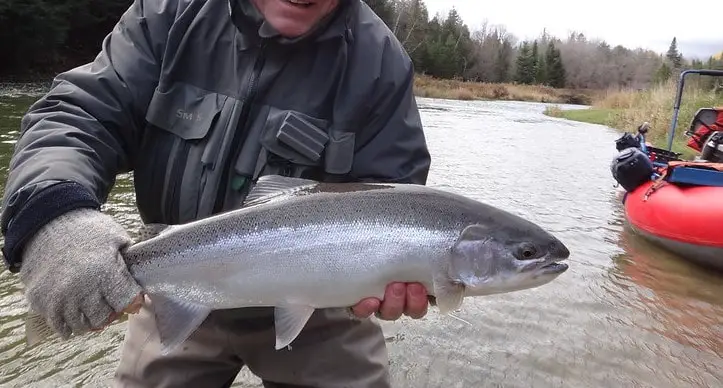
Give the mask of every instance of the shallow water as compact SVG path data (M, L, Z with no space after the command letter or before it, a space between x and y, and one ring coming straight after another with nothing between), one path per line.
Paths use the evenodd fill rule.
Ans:
M551 284L532 290L466 301L457 318L441 317L433 309L424 320L385 323L395 387L723 387L723 276L710 273L641 240L625 228L618 192L608 170L617 134L607 127L572 122L543 116L544 104L515 102L464 102L418 99L434 164L427 184L468 195L526 217L556 234L571 249L570 270ZM23 341L25 305L15 276L4 270L0 276L0 386L53 386L62 385L107 386L116 366L126 323L118 323L102 333L28 349ZM20 118L34 98L18 94L0 99L0 182L3 186ZM133 232L139 227L130 176L122 176L105 208ZM243 370L235 386L259 386L258 380Z

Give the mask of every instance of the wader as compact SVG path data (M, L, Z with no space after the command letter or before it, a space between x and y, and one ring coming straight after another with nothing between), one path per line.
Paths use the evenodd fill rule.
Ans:
M139 314L130 317L126 337L114 383L114 387L198 387L229 387L241 368L245 366L263 381L265 387L389 388L388 361L384 337L378 324L369 319L351 319L348 312L342 309L317 310L290 349L274 350L273 316L258 309L259 318L239 319L215 311L184 344L168 356L161 356L159 339L152 313L145 306Z

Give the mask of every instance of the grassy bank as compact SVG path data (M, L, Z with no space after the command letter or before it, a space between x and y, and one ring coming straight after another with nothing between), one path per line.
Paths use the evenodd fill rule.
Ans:
M537 85L520 85L504 83L489 83L469 82L454 80L438 79L423 75L416 75L415 80L415 95L422 97L438 98L460 100L493 100L524 101L550 103L590 105L597 92L584 90L558 89Z
M603 94L592 103L592 108L588 110L576 111L563 110L558 107L549 107L545 113L551 116L564 118L577 121L606 125L621 131L635 132L640 124L647 121L652 125L646 139L655 146L662 148L667 147L667 136L672 118L676 87L676 83L672 81L643 91L626 90L610 91ZM705 91L691 86L685 88L680 109L673 146L673 151L682 153L684 157L690 158L695 155L695 151L685 146L687 139L682 133L688 128L695 113L699 108L723 106L723 96L709 91Z
M565 104L589 105L600 96L600 91L568 89L559 89L538 85L520 85L509 83L486 83L434 78L426 75L416 74L414 89L416 96L422 97L461 100L493 100L522 101ZM49 85L52 80L57 73L39 73L12 77L8 76L0 79L0 90L16 88L20 85L28 84ZM59 72L67 69L60 69Z
M550 116L565 118L571 120L595 124L607 125L614 120L613 116L620 113L620 110L616 109L610 109L598 108L574 110L564 110L557 106L547 107L544 113Z

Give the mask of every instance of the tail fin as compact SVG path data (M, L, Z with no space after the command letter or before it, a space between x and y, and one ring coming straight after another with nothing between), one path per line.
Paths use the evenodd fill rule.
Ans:
M59 337L42 316L29 310L25 320L25 326L26 340L29 346L33 346L47 339L54 337Z

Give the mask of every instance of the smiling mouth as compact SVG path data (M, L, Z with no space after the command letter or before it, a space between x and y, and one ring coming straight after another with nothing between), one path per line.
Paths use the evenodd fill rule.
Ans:
M303 8L307 8L313 5L311 2L303 0L282 0L285 2L291 5Z

